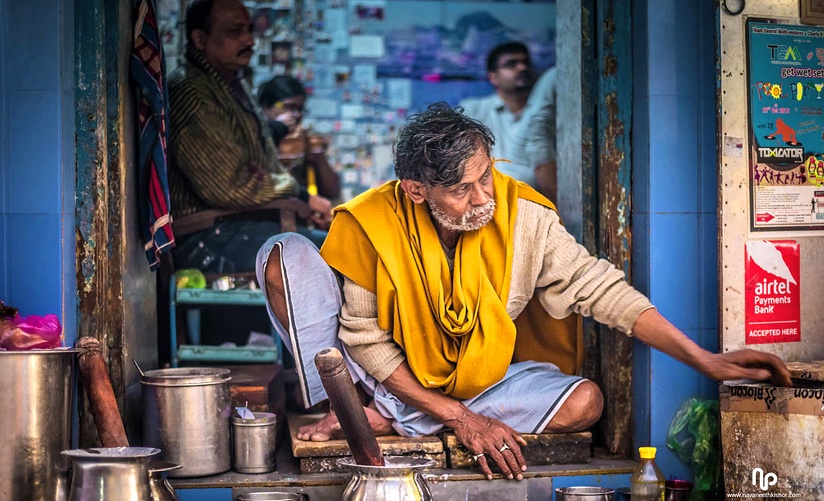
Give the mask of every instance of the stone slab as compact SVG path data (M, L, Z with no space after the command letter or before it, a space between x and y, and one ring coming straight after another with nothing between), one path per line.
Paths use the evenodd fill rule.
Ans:
M522 434L528 445L521 449L528 466L529 465L585 464L590 461L592 437L590 432L580 432L576 433L548 434ZM451 469L478 468L478 463L472 458L472 454L462 446L452 432L446 432L442 436L447 457L447 463Z

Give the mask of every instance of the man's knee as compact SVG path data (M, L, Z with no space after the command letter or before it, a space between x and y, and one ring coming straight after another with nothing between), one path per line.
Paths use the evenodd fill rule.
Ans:
M597 385L589 380L585 380L576 387L563 404L544 431L555 432L571 432L582 431L596 423L601 416L604 402L603 395Z
M311 252L317 254L317 247L307 238L302 235L295 233L283 233L271 237L258 251L257 262L257 273L259 278L261 278L261 266L265 272L262 277L263 281L277 288L282 291L284 287L283 282L283 276L281 268L282 254L288 255L301 254L307 252Z
M283 233L271 237L259 250L257 260L257 273L258 279L262 279L261 287L265 290L267 300L276 318L284 327L289 324L286 300L286 287L282 267L283 255L291 255L307 251L317 253L317 248L305 237L296 233Z
M574 405L580 409L580 419L582 423L582 429L590 426L596 423L602 414L604 403L604 398L602 393L598 386L593 382L589 380L585 380L579 385L578 385L568 399L574 399Z

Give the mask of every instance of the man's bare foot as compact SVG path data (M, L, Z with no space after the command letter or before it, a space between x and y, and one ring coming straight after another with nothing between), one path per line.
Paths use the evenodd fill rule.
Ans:
M342 439L344 436L337 417L334 412L330 412L313 423L303 426L298 429L297 438L301 440L322 442L332 439ZM392 420L381 415L377 410L370 407L363 407L370 426L376 436L394 434L394 430L392 427Z

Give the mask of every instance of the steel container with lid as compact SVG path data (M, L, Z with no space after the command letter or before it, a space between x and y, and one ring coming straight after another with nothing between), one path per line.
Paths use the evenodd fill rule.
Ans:
M256 412L252 418L246 419L236 415L231 417L233 450L233 470L242 473L263 473L275 471L276 465L275 454L276 450L277 418L275 414L264 412Z
M231 467L229 428L230 404L229 382L231 378L229 369L209 368L190 368L186 367L146 371L141 377L144 417L143 421L144 439L147 446L161 448L161 459L182 465L180 469L169 471L168 477L195 477L212 475L228 471Z

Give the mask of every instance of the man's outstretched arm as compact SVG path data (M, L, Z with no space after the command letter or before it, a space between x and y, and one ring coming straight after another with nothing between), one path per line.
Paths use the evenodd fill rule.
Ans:
M789 372L784 363L779 357L768 353L748 349L718 354L710 352L700 347L672 324L655 309L648 309L640 315L633 326L632 333L636 338L648 345L665 353L697 370L697 371L714 380L725 380L742 379L765 380L770 379L779 386L792 386Z

